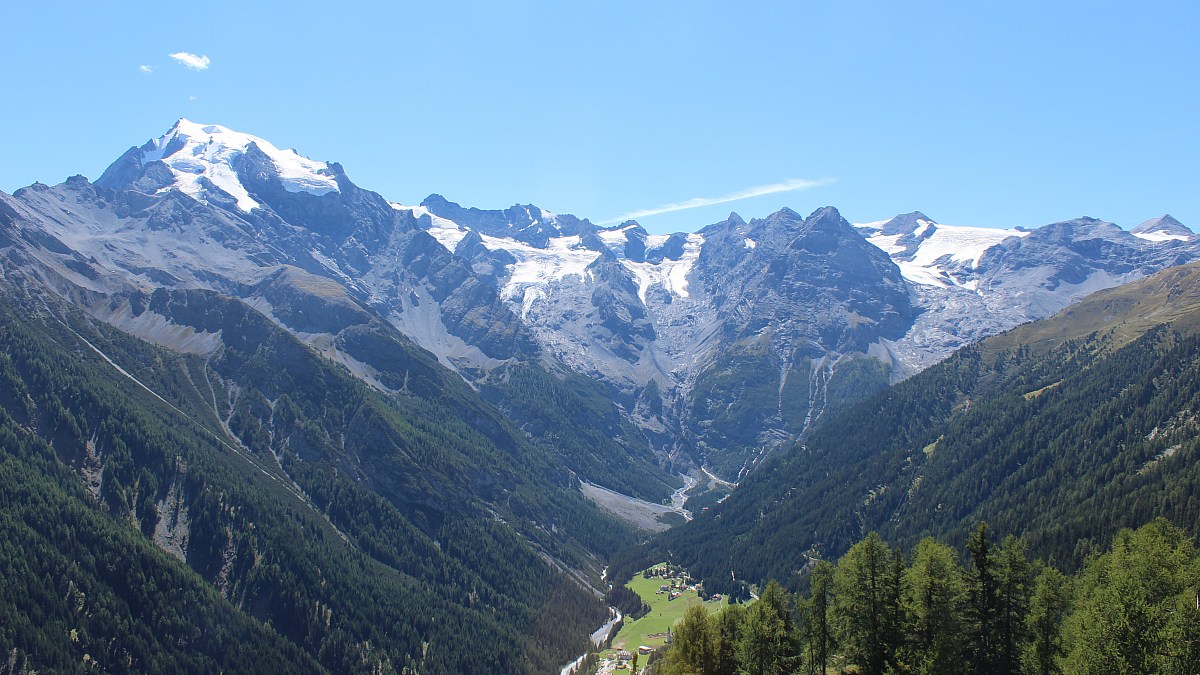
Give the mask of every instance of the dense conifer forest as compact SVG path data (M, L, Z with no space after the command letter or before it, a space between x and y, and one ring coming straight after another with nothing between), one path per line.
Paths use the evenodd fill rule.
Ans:
M601 600L553 564L556 557L579 561L590 547L619 541L624 529L600 517L569 491L554 494L516 469L545 463L530 445L498 446L450 413L454 409L411 398L404 407L364 387L252 314L223 313L246 343L209 362L156 349L38 297L13 291L0 302L0 644L12 668L60 672L108 671L125 672L547 672L585 649L582 639L609 614ZM488 511L480 496L449 485L471 485L471 480L445 478L484 465L511 476L513 494ZM352 456L379 462L375 478L407 477L403 491L370 490L346 474ZM583 542L535 530L548 517L586 537ZM279 377L304 378L315 386L279 396ZM339 434L353 425L358 452L345 453ZM497 489L480 483L482 495Z

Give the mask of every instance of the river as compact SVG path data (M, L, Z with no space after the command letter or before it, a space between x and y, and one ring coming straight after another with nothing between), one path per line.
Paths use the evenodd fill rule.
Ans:
M598 648L604 644L609 638L615 626L623 617L622 613L615 607L610 607L610 620L591 634L591 639L593 646ZM560 675L572 675L581 664L583 660L587 657L587 653L585 653L561 669Z
M698 482L696 478L685 474L681 474L685 484L673 492L671 499L669 510L680 514L686 520L690 521L693 517L691 512L684 508L687 498L686 493ZM614 627L623 618L621 613L616 607L610 607L610 620L591 634L591 641L595 647L600 647L608 640ZM573 675L588 654L584 654L573 661L564 666L560 671L560 675ZM596 489L612 492L598 486L587 485ZM602 579L607 576L607 566L602 573ZM626 497L629 501L642 501L631 498Z
M684 480L684 485L679 488L672 494L671 503L671 510L676 512L683 516L685 520L690 521L693 517L691 512L683 507L687 500L686 492L696 485L698 479L686 474L680 474Z

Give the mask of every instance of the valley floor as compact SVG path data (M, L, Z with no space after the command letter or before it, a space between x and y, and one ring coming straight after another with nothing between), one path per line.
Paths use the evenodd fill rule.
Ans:
M692 514L684 507L687 500L687 493L698 481L690 475L683 475L684 485L673 493L670 505L658 504L626 495L588 482L581 482L581 490L585 496L606 511L642 530L653 532L664 531L675 525L692 519Z
M609 675L626 670L628 664L618 657L623 652L638 654L640 649L639 661L644 667L650 652L666 648L668 632L682 619L688 608L694 605L704 605L710 614L722 610L727 604L725 599L704 600L700 597L697 586L684 584L683 578L645 577L643 573L639 573L624 585L636 592L650 607L650 611L636 620L627 620L613 639L612 648L601 652L596 675ZM649 569L664 569L666 564L659 564Z

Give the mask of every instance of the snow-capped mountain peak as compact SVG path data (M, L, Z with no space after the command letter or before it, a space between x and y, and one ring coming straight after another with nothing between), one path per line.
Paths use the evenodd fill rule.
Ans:
M961 286L974 290L977 280L976 270L985 251L1010 237L1025 237L1029 232L1011 229L944 225L936 222L918 211L885 221L855 225L857 229L873 244L886 252L899 267L904 277L914 283L937 286Z
M216 125L200 124L181 118L167 133L151 141L141 148L139 160L143 166L155 161L163 161L175 178L173 187L203 202L207 201L207 182L234 197L239 209L247 213L260 206L243 185L237 173L238 162L253 145L270 159L285 190L292 192L306 192L318 196L339 190L332 170L327 163L310 160L289 149L283 151L264 139Z
M1145 221L1131 230L1133 235L1143 239L1156 242L1167 241L1186 241L1195 236L1193 232L1168 213L1162 216Z

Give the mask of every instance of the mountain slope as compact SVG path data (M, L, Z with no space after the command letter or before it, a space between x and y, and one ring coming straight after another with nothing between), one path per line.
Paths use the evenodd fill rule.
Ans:
M77 493L86 481L86 537L107 536L93 524L107 522L145 549L152 540L187 564L211 587L198 597L210 603L217 591L245 614L267 624L282 637L282 655L313 660L338 672L416 667L433 672L542 671L570 658L608 611L566 570L592 561L590 551L613 545L625 531L598 514L570 485L548 490L540 452L512 435L513 446L503 449L479 434L479 425L504 425L499 419L463 423L448 416L471 405L389 399L327 362L242 303L202 292L157 292L145 305L207 329L218 329L227 341L209 360L167 353L84 318L17 273L3 294L5 353L10 364L2 406L39 453L37 463ZM160 556L150 559L148 574L179 574ZM153 617L169 599L152 596L139 605ZM45 535L64 525L49 513L35 532ZM88 544L88 555L109 565L111 550ZM463 650L456 641L466 634L487 648ZM141 613L130 618L129 635L148 627ZM26 648L38 659L49 659L37 642Z
M736 215L693 234L649 235L635 222L604 228L524 204L501 211L468 210L435 194L411 211L437 240L485 274L546 351L580 372L610 384L618 402L664 453L681 462L704 463L728 479L742 475L772 450L800 437L824 416L946 357L955 349L1032 319L1042 318L1099 289L1125 283L1170 266L1197 259L1200 252L1183 227L1167 217L1148 222L1135 234L1086 217L1033 230L976 228L940 224L918 212L850 228L834 210L819 210L806 219L786 210L748 223ZM818 236L798 237L805 228L824 233Z
M311 655L235 607L187 567L121 521L99 510L77 475L57 460L53 446L30 430L28 417L39 413L35 393L23 388L22 359L8 356L13 351L38 350L36 343L5 330L0 368L5 406L0 411L0 527L4 544L0 580L0 645L21 670L86 671L97 667L110 672L314 672L321 669ZM55 413L58 424L71 424L73 414L62 408ZM10 405L19 397L27 397L13 409ZM27 419L24 424L11 415L11 411Z
M835 558L871 529L905 547L928 533L959 543L976 523L985 519L1001 532L1025 535L1033 551L1073 568L1121 527L1137 526L1161 514L1191 532L1200 531L1200 449L1196 433L1200 426L1200 266L1188 265L1094 295L1056 316L961 350L951 358L824 424L806 441L748 477L727 500L686 525L663 535L644 556L671 554L690 569L724 587L730 579L795 581L813 557Z

